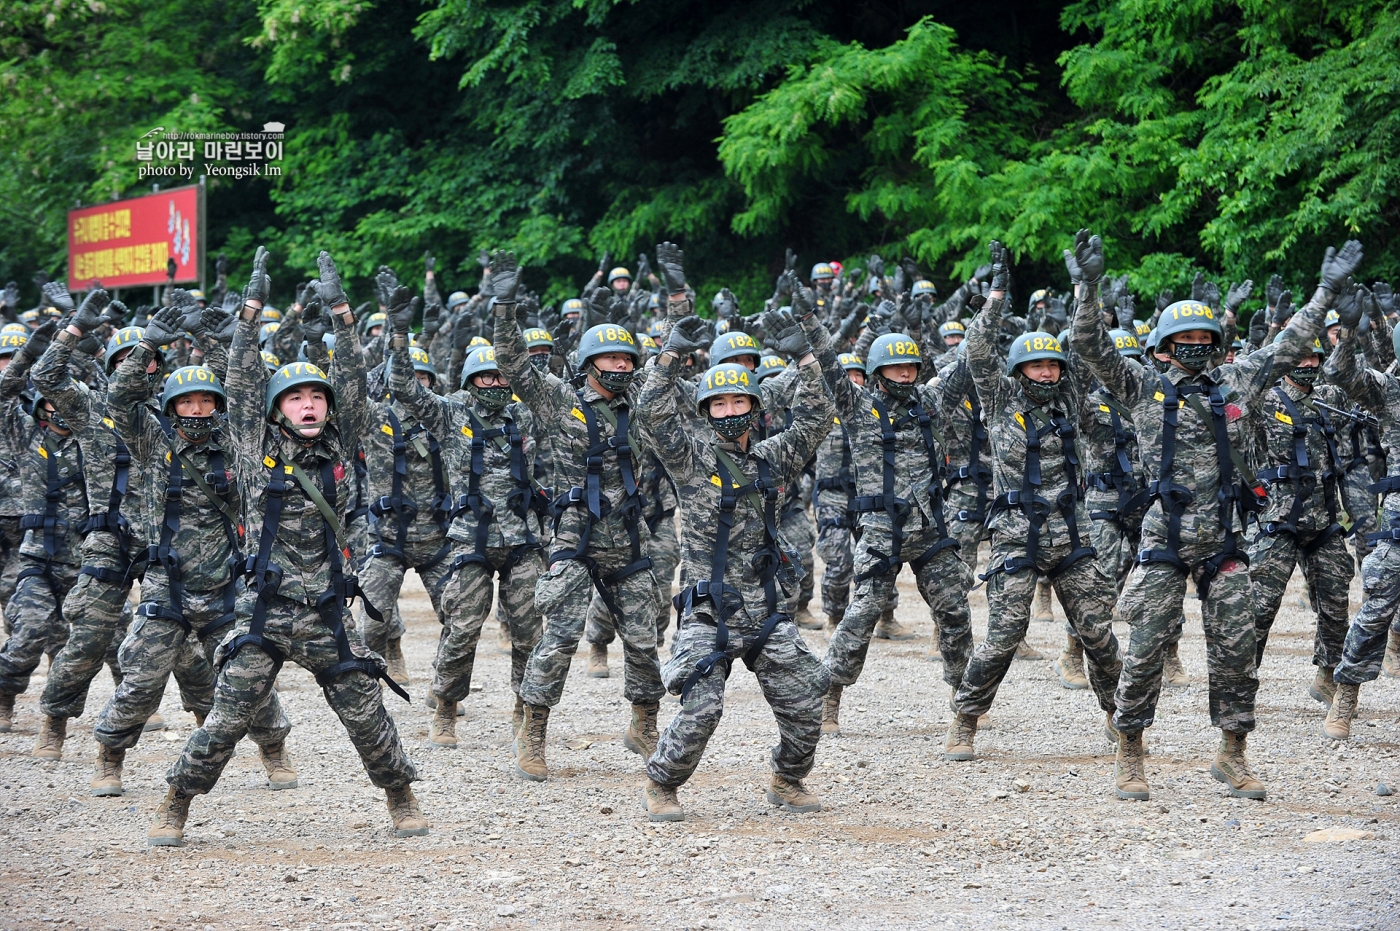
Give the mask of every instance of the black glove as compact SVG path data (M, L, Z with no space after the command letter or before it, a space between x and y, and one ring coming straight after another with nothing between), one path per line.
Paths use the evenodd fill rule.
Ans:
M49 319L31 333L23 349L26 356L32 361L36 361L42 357L49 347L58 329L59 321L54 319Z
M1280 295L1278 299L1278 303L1275 308L1273 322L1281 328L1287 324L1294 312L1292 301L1291 290L1284 290Z
M1271 308L1276 306L1280 295L1284 289L1284 280L1280 275L1274 274L1270 278L1266 286L1266 298L1267 306Z
M1256 347L1261 346L1267 337L1268 323L1266 310L1261 309L1252 313L1249 323L1249 335L1251 343Z
M109 324L114 328L120 328L123 326L128 314L128 309L121 301L113 300L108 305L104 314L104 322Z
M469 347L472 337L472 328L469 324L469 320L465 315L461 315L454 322L452 333L452 347L454 351L465 351Z
M1217 311L1221 310L1220 297L1220 292L1217 284L1212 281L1206 281L1203 287L1203 296L1202 301L1213 310Z
M866 268L870 276L882 279L885 266L882 258L876 254L871 254L868 259Z
M216 276L223 277L227 275L228 267L227 259L225 253L221 252L217 255L215 266Z
M1371 289L1378 311L1386 317L1393 316L1396 312L1395 295L1389 283L1381 281L1375 281Z
M662 271L662 277L668 294L676 294L685 291L684 257L683 251L673 243L664 242L656 246L657 259Z
M513 304L516 300L516 294L519 283L520 273L514 252L498 251L491 255L491 282L496 302L503 304Z
M12 314L17 313L19 309L20 295L19 289L16 282L11 281L6 284L3 294L3 299L0 299L7 310Z
M721 319L729 319L738 315L739 310L737 304L737 300L728 287L721 289L719 296L720 300L716 306L716 310L717 316Z
M967 306L972 310L974 314L978 313L985 305L987 300L985 296L979 293L974 293L967 298Z
M708 322L695 315L689 315L673 323L663 348L664 352L672 352L684 357L695 351L708 347L713 339L711 328Z
M144 331L143 340L148 342L156 348L167 346L180 336L183 329L182 324L183 310L175 305L171 305L160 310L148 323Z
M1253 280L1246 279L1243 283L1230 285L1225 297L1225 309L1232 312L1238 313L1239 308L1252 292L1253 286Z
M1361 245L1358 241L1352 240L1346 242L1340 251L1328 246L1321 268L1320 285L1335 294L1347 285L1349 278L1359 265L1363 257Z
M215 333L224 328L230 315L220 308L211 305L203 308L196 326L188 328L195 336L208 336Z
M478 251L477 262L484 271L490 269L491 259L490 253L487 249L483 248Z
M838 333L842 339L848 341L855 338L867 318L868 308L864 305L857 305L855 309L842 320Z
M1119 327L1132 333L1135 328L1135 300L1130 292L1125 291L1118 297L1117 310L1117 321Z
M1205 284L1205 279L1203 273L1197 272L1193 279L1191 290L1191 300L1201 302L1204 300L1205 294L1204 288Z
M412 323L416 314L418 303L412 299L411 291L407 287L397 286L390 296L388 316L394 333L398 335L406 335L411 332Z
M606 322L610 319L613 299L610 290L604 287L599 287L591 294L588 306L589 312L589 326Z
M426 274L435 272L436 258L432 255L430 250L425 250L423 256Z
M1163 289L1157 297L1156 302L1158 315L1174 302L1174 293L1169 289Z
M1348 282L1339 289L1334 306L1336 312L1341 325L1354 330L1361 321L1364 310L1360 296L1360 288L1353 282Z
M296 304L304 308L313 300L319 301L319 296L317 292L317 281L313 279L306 282L302 288L298 290Z
M253 269L247 286L244 291L244 300L266 303L270 293L270 279L267 273L268 252L263 246L257 246L253 262Z
M393 306L392 301L394 293L399 286L399 281L395 272L389 266L382 265L378 268L375 278L376 295L380 305L386 308Z
M82 336L76 344L76 350L89 356L95 356L98 351L102 348L103 342L99 337L96 332L89 332Z
M434 302L427 306L424 312L422 333L426 337L431 337L436 335L440 329L440 316L443 309L439 302Z
M309 305L304 312L302 326L303 337L310 344L323 342L324 336L331 330L332 322L318 298L313 305Z
M993 239L989 245L989 249L991 260L991 290L1005 292L1009 286L1009 253L1001 242Z
M812 292L799 283L793 289L791 296L791 308L794 317L800 320L812 315L814 308L814 302Z
M103 312L110 302L110 297L106 291L100 288L90 291L72 318L69 323L78 329L85 335L94 330L104 322Z
M637 281L647 281L652 275L652 270L646 253L639 253L637 260Z
M780 352L798 359L813 351L809 338L792 311L778 310L765 315L762 325L772 334L773 346Z
M1081 229L1076 233L1073 250L1064 250L1064 259L1072 281L1077 284L1081 283L1096 284L1102 279L1105 265L1101 239L1086 229Z
M611 262L611 257L609 252L605 250L601 258L597 269L598 273L605 276L608 273Z
M75 307L72 297L61 282L48 282L42 287L42 292L48 306L52 306L65 314L72 312Z

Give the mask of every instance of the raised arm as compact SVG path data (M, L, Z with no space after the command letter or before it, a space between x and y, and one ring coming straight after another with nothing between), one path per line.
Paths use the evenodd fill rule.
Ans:
M1104 264L1102 245L1097 236L1090 236L1087 230L1080 230L1076 237L1074 250L1065 250L1065 260L1075 284L1076 299L1071 328L1071 345L1093 374L1113 397L1126 404L1134 404L1143 390L1145 370L1129 365L1127 360L1119 354L1099 309L1099 284L1103 274Z
M82 431L101 416L100 401L87 386L74 379L70 373L70 364L73 352L81 335L75 335L69 326L58 334L30 373L35 385L44 399L52 403L56 412L74 431Z
M980 308L968 327L962 347L969 373L984 407L990 410L1000 409L1012 391L1013 383L1004 373L998 342L1001 325L1001 310L1005 299L994 296Z
M388 386L398 401L437 437L445 437L452 429L450 415L454 402L424 387L417 379L414 373L406 333L399 333L397 328L390 342L387 376Z
M833 425L836 407L823 385L821 365L813 356L808 362L792 366L797 369L797 391L791 403L793 421L789 428L761 443L754 449L754 454L767 461L781 483L788 484L797 481L805 465L811 458Z
M561 400L561 390L567 390L559 380L533 367L528 360L528 352L522 332L515 318L515 295L518 283L519 271L513 253L497 252L491 257L492 281L496 295L492 308L496 319L494 348L499 369L507 378L514 392L541 422L552 423L573 405L572 392L567 399Z
M117 432L127 444L132 454L140 461L151 462L164 448L163 433L145 407L153 391L147 373L148 363L157 357L156 350L144 342L139 342L117 367L109 386L107 409Z
M653 450L673 481L679 485L690 481L694 478L697 441L683 426L677 404L678 393L674 386L681 368L681 355L676 351L673 336L668 342L668 350L662 352L650 368L636 408L636 417L651 442Z
M1389 416L1393 413L1385 411L1387 376L1362 364L1358 356L1360 349L1355 328L1343 325L1339 330L1338 342L1324 364L1324 372L1327 378L1345 391L1355 402L1372 413Z
M267 251L259 245L254 260L254 269L244 295L229 354L230 367L225 385L228 398L228 417L232 446L242 459L261 459L266 426L264 407L268 375L262 360L257 338L262 307L270 291L270 281L266 273Z

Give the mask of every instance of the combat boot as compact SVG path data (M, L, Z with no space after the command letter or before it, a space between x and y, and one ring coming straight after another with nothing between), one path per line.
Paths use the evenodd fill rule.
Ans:
M429 834L429 824L422 814L416 798L408 785L401 788L386 788L387 805L394 825L395 837L425 836Z
M548 717L551 709L546 706L538 706L526 704L525 709L525 717L515 739L516 763L517 774L530 781L545 781L547 777L547 767L545 757L545 747Z
M1308 690L1310 697L1330 707L1332 703L1336 685L1333 681L1334 666L1317 666L1314 680L1310 684Z
M893 641L905 641L913 639L915 635L896 620L892 610L887 610L876 624L873 633L874 638Z
M814 616L808 606L802 605L793 617L794 621L799 628L813 630L821 630L824 626L822 622Z
M608 665L608 653L606 645L594 643L590 645L587 673L588 677L597 678L609 678L610 672Z
M12 730L13 725L15 702L15 696L12 694L0 694L0 733L6 733Z
M657 721L659 703L653 702L645 704L633 704L630 723L624 734L624 745L628 750L641 756L645 759L649 758L655 751L659 736Z
M148 845L155 846L183 846L184 828L188 816L190 803L193 797L171 785L156 814L156 818L147 835Z
M1143 731L1132 733L1119 731L1120 735L1115 763L1116 794L1119 799L1147 801L1151 795L1145 771L1143 737Z
M1042 579L1037 582L1035 605L1034 620L1041 622L1054 622L1054 616L1052 598L1052 587L1047 580Z
M1015 660L1030 661L1043 661L1046 657L1040 652L1030 645L1027 638L1023 637L1016 649L1014 657Z
M1090 684L1084 670L1084 654L1082 644L1072 636L1067 636L1066 647L1055 661L1053 667L1065 689L1074 690L1083 690L1088 688Z
M671 822L684 820L684 812L678 801L676 788L663 786L649 779L643 792L649 821L658 822Z
M1179 642L1167 644L1165 651L1163 669L1163 683L1168 686L1175 687L1184 687L1190 685L1190 678L1184 668L1179 656Z
M844 617L845 609L834 611L826 611L827 619L826 628L828 632L834 632L839 626Z
M843 686L832 684L823 700L821 731L822 736L840 736L839 715Z
M401 639L392 639L387 641L386 650L384 656L387 674L398 684L406 687L411 684L402 648Z
M143 727L143 731L147 732L164 730L166 726L166 722L160 712L156 711L148 718Z
M439 699L436 711L430 723L430 740L434 745L446 748L456 748L458 743L455 733L457 702Z
M1393 630L1388 634L1388 641L1382 664L1382 673L1389 677L1400 678L1400 633Z
M1357 710L1359 697L1359 685L1352 683L1337 683L1330 709L1325 721L1323 731L1326 737L1336 740L1348 740L1351 736L1351 725Z
M956 713L949 727L945 740L945 748L944 759L950 761L970 761L975 759L974 740L978 725L977 715Z
M512 714L512 733L517 734L524 719L525 705L522 698L517 694L515 698L515 702Z
M1215 759L1210 768L1211 775L1217 780L1226 784L1230 795L1234 797L1263 801L1266 797L1265 785L1255 776L1250 768L1245 755L1247 734L1222 730L1222 739Z
M801 780L788 780L774 773L771 779L766 795L767 800L785 811L797 813L806 813L820 811L822 807L820 799L806 790Z
M91 795L95 797L114 797L123 795L123 787L121 781L125 751L111 749L99 743L99 751L90 785Z
M275 791L295 788L298 783L298 777L292 766L284 741L274 744L258 747L261 761L267 773L269 788Z
M58 760L62 758L62 750L66 735L66 728L67 718L50 716L45 715L32 753L35 758L50 760Z

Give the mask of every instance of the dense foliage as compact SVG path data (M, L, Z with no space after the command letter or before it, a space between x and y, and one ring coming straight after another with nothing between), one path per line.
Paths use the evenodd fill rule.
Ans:
M149 189L136 177L135 139L157 124L186 131L257 128L273 118L289 125L283 177L211 181L210 256L223 247L238 264L262 241L278 256L280 282L309 274L317 249L329 248L360 281L381 261L410 272L430 247L448 286L473 284L479 247L514 247L529 267L529 282L555 300L575 291L606 249L623 265L663 237L681 242L703 292L727 283L750 308L767 292L787 244L811 260L911 253L942 282L984 260L985 242L996 235L1012 247L1023 288L1066 283L1058 253L1078 226L1103 232L1114 271L1130 272L1139 294L1185 285L1196 268L1223 279L1283 272L1297 288L1310 284L1322 246L1355 235L1367 243L1367 277L1400 273L1391 244L1397 231L1395 138L1400 112L1400 9L1380 0L1276 4L1253 0L1085 0L1081 2L813 4L807 0L495 0L260 0L62 0L41 4L0 0L0 280L63 272L65 210Z

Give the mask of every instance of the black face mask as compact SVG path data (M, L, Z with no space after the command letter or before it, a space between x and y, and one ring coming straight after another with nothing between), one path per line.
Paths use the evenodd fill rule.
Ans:
M1051 383L1041 383L1029 378L1018 371L1017 376L1027 397L1033 404L1044 405L1052 402L1060 395L1060 386L1059 382Z
M550 353L537 353L529 356L529 362L537 369L542 371L548 368L550 357Z
M175 415L175 425L186 438L193 442L201 442L207 439L212 432L214 421L214 416L189 416Z
M912 397L918 386L915 382L905 383L892 381L881 374L877 373L876 378L879 385L884 391L897 401L905 401Z
M512 389L508 386L493 386L489 387L471 386L469 390L476 399L486 408L491 411L497 411L502 409L510 402L512 395Z
M1211 344L1193 344L1173 343L1172 358L1185 368L1193 372L1200 372L1206 367L1215 352L1215 346Z
M721 437L732 442L736 441L748 431L756 420L758 412L754 410L741 414L717 418L713 416L707 415L710 425Z
M1305 367L1299 366L1292 369L1288 377L1296 383L1305 387L1311 387L1316 381L1320 373L1320 366L1313 366Z
M613 394L619 394L625 392L631 384L634 378L635 372L631 371L624 372L616 371L603 371L594 366L592 373L593 377L607 390Z
M55 411L50 411L40 408L40 419L59 429L67 431L69 428L65 420Z

